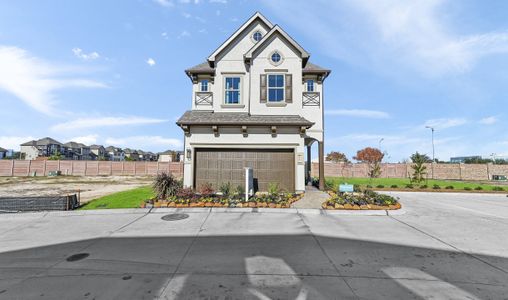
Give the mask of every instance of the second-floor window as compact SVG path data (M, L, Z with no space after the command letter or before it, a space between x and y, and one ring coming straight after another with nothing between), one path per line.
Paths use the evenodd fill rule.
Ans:
M226 77L225 80L225 104L239 104L240 102L240 77Z
M200 85L200 91L203 92L208 92L208 80L204 79L206 80L201 80Z
M271 102L279 102L284 101L284 75L268 75L268 101Z
M307 80L306 83L306 91L309 92L314 92L314 80Z

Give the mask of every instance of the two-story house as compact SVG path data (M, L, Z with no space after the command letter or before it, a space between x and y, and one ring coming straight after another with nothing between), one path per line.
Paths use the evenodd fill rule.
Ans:
M96 158L97 156L97 160L108 160L108 155L105 148L101 145L97 145L95 144L90 146L90 151Z
M185 71L192 82L192 110L186 111L176 123L184 130L184 186L196 188L205 183L210 183L217 189L222 183L229 182L235 186L244 184L244 167L253 167L255 183L259 191L266 191L269 183L276 183L284 190L301 192L305 190L306 179L310 180L310 149L313 142L318 142L320 167L320 187L324 189L323 166L324 153L323 118L323 83L330 71L309 62L310 54L280 27L273 24L258 12L248 20L208 57L206 61ZM305 163L304 152L307 148L307 169Z
M105 149L108 156L111 161L124 161L125 159L125 154L121 148L118 148L113 146L109 146L105 148Z
M34 140L24 143L20 145L20 149L21 155L25 157L25 160L34 160L40 157L48 157L54 155L58 153L64 155L66 150L64 146L59 142L49 137L46 137L38 140Z
M88 160L92 159L92 154L95 158L95 155L91 153L91 148L81 143L71 141L63 145L66 150L65 152L65 156L67 159L74 160Z

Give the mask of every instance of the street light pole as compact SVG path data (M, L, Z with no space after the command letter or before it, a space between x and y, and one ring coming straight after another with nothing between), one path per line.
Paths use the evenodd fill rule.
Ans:
M426 128L431 129L432 135L432 165L431 163L432 170L432 179L434 179L434 172L435 154L434 138L434 134L435 128L430 126L426 126Z
M432 135L432 154L433 162L435 162L435 153L434 138L434 134L435 128L434 128L430 126L426 126L426 128L431 129Z

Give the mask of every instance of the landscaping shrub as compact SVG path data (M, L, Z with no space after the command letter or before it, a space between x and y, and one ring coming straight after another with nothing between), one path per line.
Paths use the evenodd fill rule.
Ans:
M439 185L435 184L434 184L432 188L436 190L441 189L441 187Z
M211 183L205 183L201 185L199 189L199 193L204 196L206 196L213 195L215 192Z
M377 188L381 188L379 189L385 188L383 187L385 186L380 184L375 187Z
M413 184L406 184L406 186L405 187L409 189L413 189L414 188Z
M175 198L184 199L190 199L194 197L195 195L194 191L190 188L182 188L176 193Z
M230 182L226 182L228 183L222 183L219 188L219 190L222 194L225 197L229 196L231 192L231 186Z
M451 186L446 186L445 189L452 190L454 189L454 186L449 185Z
M491 189L494 191L504 191L504 188L503 187L495 186Z
M472 189L471 187L466 187L468 186L464 187L464 190L469 191L473 190Z
M367 187L366 188L370 189L374 187L373 186L369 184L365 186Z
M241 196L245 193L245 190L243 186L242 185L238 185L235 189L235 194Z
M268 194L272 196L275 196L279 194L280 192L279 184L277 183L272 183L272 182L268 184Z
M332 194L332 196L326 203L325 201L325 206L345 205L347 204L359 206L374 205L381 206L385 206L394 205L398 203L397 199L391 196L377 193L371 190L365 190L362 192L348 193Z
M473 189L479 191L482 190L484 189L480 186L478 186Z
M394 185L389 186L394 189L398 188L398 185L394 184Z
M359 184L354 184L353 187L354 192L361 192L361 188Z
M175 196L182 187L182 182L174 177L172 176L174 175L163 172L155 176L152 186L157 199L166 199L171 196Z
M427 189L428 187L428 185L422 185L421 184L420 189Z

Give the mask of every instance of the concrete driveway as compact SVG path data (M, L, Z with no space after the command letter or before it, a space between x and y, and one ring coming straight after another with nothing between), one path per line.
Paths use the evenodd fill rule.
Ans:
M160 219L171 210L126 210L9 214L0 215L0 299L313 299L508 299L508 198L504 195L424 193L393 193L400 197L406 213L401 215L379 216L322 214L319 210L296 210L249 212L245 210L225 212L202 209L187 210L189 217L179 221L165 221Z

